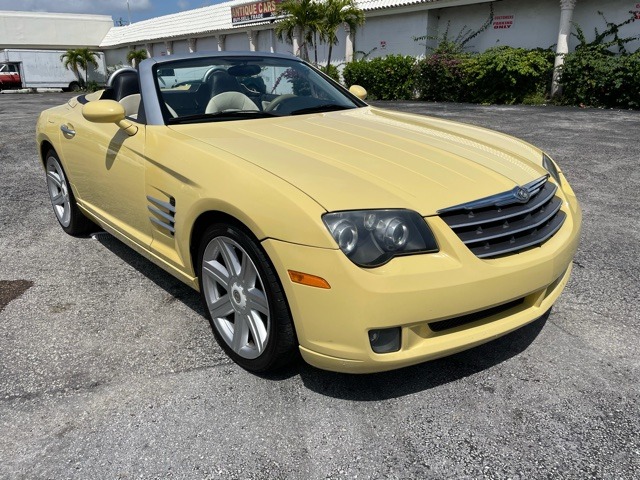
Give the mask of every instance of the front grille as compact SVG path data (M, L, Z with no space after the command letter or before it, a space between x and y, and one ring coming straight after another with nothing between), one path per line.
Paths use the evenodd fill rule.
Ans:
M461 326L470 323L490 317L507 311L520 305L524 302L524 297L510 302L480 311L465 315L440 321L432 322L428 324L429 328L434 332L438 332Z
M510 253L516 253L530 247L539 245L549 239L560 229L566 218L566 214L561 211L562 200L556 196L557 186L547 181L548 175L521 187L517 187L510 191L465 204L441 210L438 214L452 229L469 249L479 258L491 258Z

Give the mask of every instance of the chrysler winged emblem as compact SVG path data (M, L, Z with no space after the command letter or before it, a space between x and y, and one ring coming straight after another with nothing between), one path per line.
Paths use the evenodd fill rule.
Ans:
M522 203L526 203L529 199L530 195L529 191L525 188L518 186L514 191L514 195L517 200Z
M450 212L463 209L469 211L489 207L500 207L520 203L525 204L541 190L545 187L549 175L548 174L521 186L518 185L510 190L473 201L439 210L439 214ZM555 192L555 186L551 185Z

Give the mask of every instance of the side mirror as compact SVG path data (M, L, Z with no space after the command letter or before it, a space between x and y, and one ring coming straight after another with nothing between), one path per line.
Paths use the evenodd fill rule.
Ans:
M367 96L367 92L366 89L359 85L353 85L349 88L349 92L356 96L357 97L362 100L365 100Z
M98 123L115 123L129 135L136 135L138 128L125 119L125 109L121 104L113 100L97 100L86 103L82 108L82 114L85 119L91 122Z

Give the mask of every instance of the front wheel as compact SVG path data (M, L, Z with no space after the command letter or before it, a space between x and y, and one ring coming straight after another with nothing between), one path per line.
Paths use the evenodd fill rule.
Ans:
M48 191L55 215L61 226L66 233L76 236L84 234L96 228L94 224L82 214L78 207L74 196L63 168L55 151L51 150L46 155L46 175Z
M225 352L238 364L249 371L264 372L283 366L296 358L297 344L291 318L285 296L275 271L266 255L253 237L242 229L230 224L217 224L208 228L204 234L200 245L198 259L198 273L202 299L216 339Z

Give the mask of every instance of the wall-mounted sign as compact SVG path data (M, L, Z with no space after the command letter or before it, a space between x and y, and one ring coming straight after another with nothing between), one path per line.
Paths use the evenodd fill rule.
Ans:
M501 15L499 16L494 16L493 23L493 30L504 29L510 29L514 22L514 15Z
M633 12L636 20L640 20L640 3L637 3L635 6L635 11Z
M380 43L380 48L384 50L385 48L386 50L387 42L385 40L381 40Z
M231 7L231 12L232 24L239 24L263 21L269 19L276 19L276 9L281 0L267 0L269 1L254 2Z

